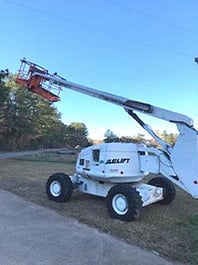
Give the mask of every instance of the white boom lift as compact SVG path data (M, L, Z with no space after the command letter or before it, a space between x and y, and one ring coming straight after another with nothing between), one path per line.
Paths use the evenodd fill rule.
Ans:
M118 219L128 221L137 219L141 212L142 208L153 203L158 202L165 204L171 203L175 197L175 184L194 197L198 199L198 133L193 126L193 120L187 116L148 104L136 101L81 85L71 82L55 74L51 74L45 69L31 62L21 59L21 67L17 77L16 82L52 102L60 100L59 96L51 92L57 89L58 93L62 88L67 88L120 106L134 119L157 141L161 148L148 147L144 144L122 143L108 143L93 145L82 150L79 154L76 164L76 173L71 176L61 173L56 173L50 176L46 184L46 191L49 199L60 202L69 200L74 189L90 194L105 197L107 201L107 208L111 216ZM154 131L137 116L136 112L143 113L176 124L179 134L173 147L156 135ZM146 184L142 182L143 178L151 173L158 175Z

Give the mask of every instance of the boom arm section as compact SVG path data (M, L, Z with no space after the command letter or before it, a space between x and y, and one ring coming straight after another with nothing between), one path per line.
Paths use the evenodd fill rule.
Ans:
M62 89L64 87L74 91L82 93L120 106L124 108L130 116L136 120L159 144L163 147L164 151L170 151L170 146L156 135L153 130L140 119L133 111L137 111L151 116L171 122L175 123L176 125L183 124L189 127L193 128L193 120L187 116L182 114L178 113L154 106L150 104L128 99L124 97L116 95L85 86L71 82L57 75L57 73L51 74L45 69L34 63L26 61L25 59L21 59L21 66L17 77L16 78L16 82L21 85L25 87L31 91L39 95L52 102L60 101L59 94ZM178 130L181 127L177 126ZM55 94L56 91L58 94Z
M58 91L58 94L62 89L63 86L71 90L85 94L108 102L124 107L125 110L136 111L144 113L152 116L157 118L176 123L181 123L185 124L190 127L193 127L193 120L185 115L154 106L150 104L128 99L123 97L106 92L71 82L57 75L56 73L52 74L48 73L48 70L41 67L36 64L29 62L24 59L21 60L22 64L17 77L16 82L26 87L36 93L44 97L50 101L54 102L60 100L59 95L54 94L52 91ZM46 93L44 96L44 91ZM49 95L46 94L49 93Z

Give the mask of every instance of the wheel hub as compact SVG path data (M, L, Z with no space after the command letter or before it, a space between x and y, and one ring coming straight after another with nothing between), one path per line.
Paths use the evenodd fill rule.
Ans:
M58 197L61 193L61 186L60 182L56 180L57 181L53 181L50 186L50 192L54 197Z
M128 210L128 205L127 198L122 194L116 194L113 198L112 202L112 206L115 212L120 215L124 215Z

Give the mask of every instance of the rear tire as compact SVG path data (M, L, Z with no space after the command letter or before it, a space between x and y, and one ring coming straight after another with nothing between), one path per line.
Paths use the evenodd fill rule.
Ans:
M73 190L73 185L71 180L69 176L65 174L61 173L56 173L54 174L48 178L46 185L46 192L49 199L58 202L64 202L68 201L71 197Z
M114 186L109 190L107 198L107 207L108 211L113 218L119 219L123 221L132 221L137 220L142 210L142 199L138 191L130 185L123 184L119 184Z
M176 192L174 184L168 179L164 177L156 177L152 179L147 183L150 185L151 185L163 188L163 199L158 203L165 204L169 204L173 201L174 201L176 194Z

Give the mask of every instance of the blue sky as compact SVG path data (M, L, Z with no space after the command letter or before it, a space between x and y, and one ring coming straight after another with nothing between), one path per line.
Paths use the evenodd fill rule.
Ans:
M188 115L194 119L196 128L198 128L198 65L194 63L194 57L198 56L198 0L159 0L148 1L144 0L59 0L55 1L39 0L32 1L12 0L0 0L1 11L0 22L1 46L0 53L0 69L8 68L13 73L19 69L21 58L25 57L30 61L37 63L52 72L57 72L62 76L70 81L106 91L132 99L142 101ZM106 129L111 129L115 134L131 136L144 132L120 107L64 89L61 95L61 102L54 104L62 114L62 120L67 124L74 122L84 122L88 128L90 137L95 139L103 138ZM161 131L165 130L175 132L175 126L157 119L148 117L144 115L143 119L157 130Z

